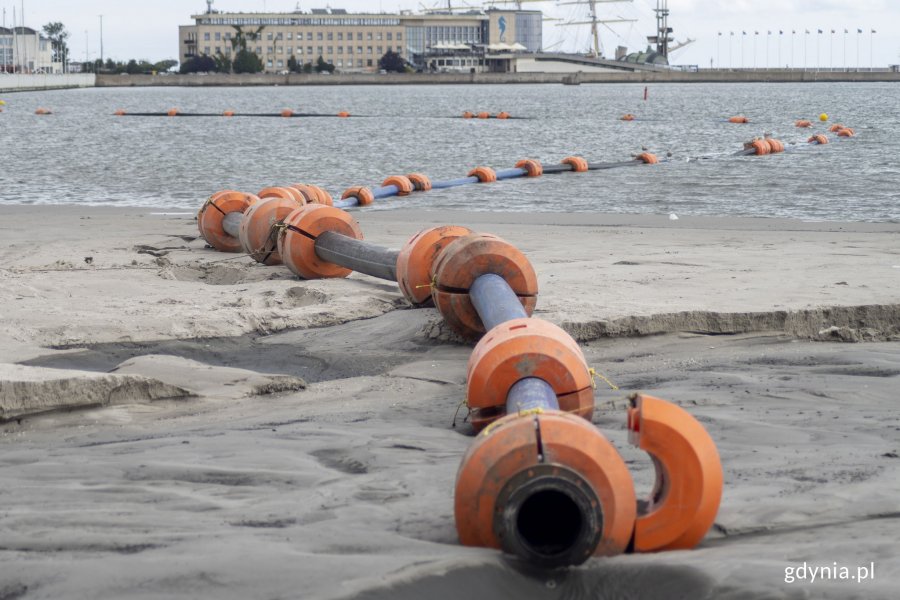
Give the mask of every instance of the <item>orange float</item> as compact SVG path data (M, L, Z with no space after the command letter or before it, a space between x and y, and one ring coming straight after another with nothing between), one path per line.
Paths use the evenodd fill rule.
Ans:
M751 142L748 149L754 150L754 154L758 156L766 155L770 154L771 150L768 142L764 139L759 139Z
M496 118L502 120L506 120L511 118L510 114L504 111L498 114Z
M846 127L837 132L838 137L853 137L855 136L855 132L852 128Z
M468 173L467 177L477 177L480 183L492 183L497 181L496 173L492 168L484 166L474 168Z
M227 110L223 112L223 116L226 117L233 117L235 114L235 112L231 110Z
M524 159L517 162L515 166L517 168L526 169L528 177L540 177L543 173L543 169L542 165L539 161L531 159Z
M656 483L645 508L640 511L635 524L633 547L636 552L689 549L697 545L713 525L721 500L723 481L722 467L715 444L703 426L686 411L675 405L651 396L636 394L631 399L631 407L628 412L629 442L651 455L656 471Z
M412 183L414 187L414 191L428 191L432 189L432 184L430 180L426 175L419 173L412 173L406 176Z
M176 108L171 108L167 111L166 115L170 117L174 117L179 114L179 110Z
M522 252L501 238L487 234L470 234L453 241L440 253L433 267L432 298L448 325L461 336L468 338L478 338L484 331L484 326L469 296L469 288L480 275L495 274L505 279L522 304L527 315L531 315L536 304L538 291L537 277L531 264Z
M823 134L818 134L813 136L808 139L808 143L814 143L822 145L825 145L829 143L827 136Z
M539 414L510 415L499 420L480 434L465 455L457 475L454 498L454 516L459 539L463 545L501 549L524 558L529 562L550 567L584 563L590 556L611 556L623 553L631 540L636 514L636 502L633 481L624 462L609 441L594 427L582 419L562 412L547 411Z
M351 116L351 115L349 112L345 111L340 111L337 116L341 118L347 118Z
M409 178L404 176L391 176L384 180L381 187L396 186L398 190L397 196L406 196L413 192L414 188L413 184Z
M486 112L480 112L476 115L478 119L489 119L490 117L490 113Z
M507 395L515 383L527 377L535 377L543 380L553 388L561 411L590 419L594 410L594 393L591 375L583 354L574 339L559 327L541 319L521 318L507 321L491 329L479 342L470 356L467 369L467 399L472 425L478 430L506 414Z
M574 156L570 156L562 160L560 164L567 164L572 167L572 171L577 172L585 172L589 170L589 165L586 159L580 157Z
M325 190L318 186L303 184L291 184L289 187L299 192L307 203L314 203L329 206L333 206L333 199Z
M655 154L648 152L643 152L635 157L635 160L639 160L647 164L658 164L659 160Z
M198 214L198 225L201 235L209 245L221 252L238 252L242 250L239 239L227 233L222 226L226 215L235 212L243 213L260 199L256 195L230 190L226 190L212 195L203 205Z
M829 126L829 131L834 133L838 132L843 129L844 129L844 125L840 124L835 124L830 127Z
M124 116L127 114L125 110L123 109L117 109L114 114L116 116Z
M743 116L733 116L728 119L728 122L731 123L740 124L744 124L749 123L749 119L747 117Z
M766 138L765 140L769 146L769 150L770 154L775 154L784 152L785 148L783 143L777 139L771 138Z
M798 128L808 128L812 127L812 125L811 121L807 120L799 120L795 122L795 126Z
M419 232L406 243L398 255L396 271L398 284L403 294L411 304L418 306L424 306L432 304L431 290L432 274L432 269L437 258L446 246L455 240L472 233L470 229L458 226L443 226L425 229Z
M368 187L356 186L347 189L342 195L342 199L356 198L359 206L361 207L371 205L374 201L374 194Z
M302 193L295 189L290 187L265 187L256 194L260 199L271 198L277 198L293 200L300 203L305 203L306 201Z
M302 205L295 200L271 197L260 201L251 206L245 213L240 225L239 238L243 251L260 263L270 266L281 264L282 260L277 248L277 233L276 224L283 221L288 215Z
M630 113L628 113L624 115L621 118L622 121L634 121L636 116Z
M462 116L465 119L471 119L475 117L475 114L471 112L467 111L465 111Z
M284 220L284 225L278 237L278 250L284 263L290 271L304 279L341 278L349 276L352 271L334 264L319 259L315 250L315 239L324 232L332 231L359 240L364 239L359 226L349 213L340 209L319 204L308 204L294 210Z
M39 108L35 110L35 115L51 115L52 113L53 112L49 109L43 108Z
M280 116L286 118L292 117L294 115L294 111L290 109L284 109L280 112Z

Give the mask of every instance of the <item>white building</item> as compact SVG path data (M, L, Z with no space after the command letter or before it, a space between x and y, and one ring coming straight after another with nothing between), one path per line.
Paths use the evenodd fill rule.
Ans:
M50 40L42 36L39 32L27 27L20 27L10 28L0 27L0 72L41 73L62 73L62 62L53 62L52 44Z

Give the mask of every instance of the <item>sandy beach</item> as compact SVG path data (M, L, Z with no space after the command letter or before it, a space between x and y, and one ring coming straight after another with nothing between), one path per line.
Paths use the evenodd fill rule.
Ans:
M580 568L545 573L523 567L493 551L461 547L456 540L452 498L455 473L474 432L464 420L465 368L471 349L448 330L435 309L411 309L394 284L355 274L345 280L301 281L283 267L267 267L204 247L192 213L110 208L1 206L0 238L0 598L493 598L894 598L900 583L900 412L900 224L623 215L491 213L409 210L354 212L368 241L396 248L425 226L456 224L499 235L524 251L537 270L541 290L536 315L561 326L580 342L590 364L621 389L597 388L594 422L624 455L642 496L652 488L653 468L648 456L626 444L625 397L632 391L648 392L686 408L702 422L718 445L725 473L724 498L713 530L697 550L591 560ZM789 579L786 572L804 566L875 567L866 581Z

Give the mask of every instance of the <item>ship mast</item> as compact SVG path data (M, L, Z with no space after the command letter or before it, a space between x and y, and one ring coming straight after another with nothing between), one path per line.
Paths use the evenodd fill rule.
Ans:
M586 21L578 21L559 24L559 26L568 26L590 24L593 43L591 56L598 59L601 55L601 49L598 25L602 25L613 31L607 24L614 23L635 22L635 19L609 19L603 20L598 18L597 11L597 4L604 3L616 3L633 2L633 0L573 0L571 1L559 2L558 5L588 5L589 9L589 19Z
M669 36L674 30L668 26L668 17L670 13L668 6L668 0L657 0L657 7L653 10L656 14L657 26L657 34L654 36L648 36L648 41L652 44L656 43L656 49L657 53L668 59L669 51L669 44L672 40Z

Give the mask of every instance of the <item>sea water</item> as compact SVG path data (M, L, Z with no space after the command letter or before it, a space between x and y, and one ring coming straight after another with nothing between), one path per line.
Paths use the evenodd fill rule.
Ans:
M64 204L138 206L162 210L196 209L212 192L227 188L253 192L270 185L313 182L336 194L353 185L377 186L389 175L419 171L435 179L462 177L474 166L510 167L520 158L535 158L550 164L577 153L594 162L626 160L644 147L668 160L660 165L577 174L571 173L444 190L380 201L375 211L409 207L496 211L641 213L781 217L809 220L900 221L900 112L897 108L898 85L886 83L810 84L649 84L646 102L643 84L580 85L337 86L222 88L115 88L8 94L0 123L0 204ZM183 112L223 112L279 113L283 109L332 115L349 110L352 118L186 118L114 116L114 110L162 112L174 107ZM733 157L747 139L769 132L790 146L783 156ZM803 142L836 121L855 128L857 137L811 148ZM460 116L465 111L509 112L520 120L464 120ZM727 123L726 118L741 113L752 120L747 126ZM794 121L801 118L813 120L813 129L796 129ZM34 115L37 107L51 108L52 116ZM638 116L632 123L619 120L627 112ZM823 111L831 117L828 125L817 121Z

